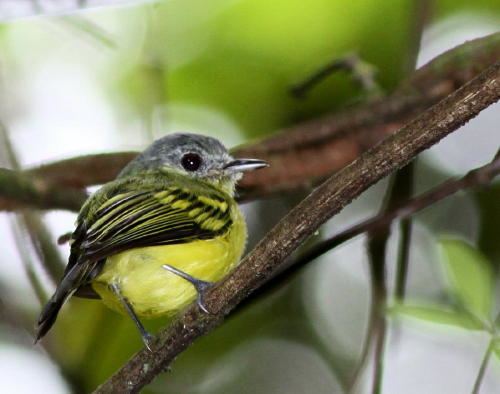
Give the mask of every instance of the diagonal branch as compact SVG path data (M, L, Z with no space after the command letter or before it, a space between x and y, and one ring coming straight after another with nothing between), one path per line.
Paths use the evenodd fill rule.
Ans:
M279 283L286 281L307 264L324 254L355 237L368 232L375 232L384 227L388 226L397 219L406 219L438 202L455 194L460 191L464 191L472 188L484 186L492 182L494 178L500 175L500 150L490 163L470 171L460 179L449 179L432 189L406 201L389 212L380 213L328 238L317 243L302 254L289 265L285 267L263 286L262 286L241 304L238 308L249 302L253 302L257 299L266 297L275 287ZM395 297L401 297L401 290L396 287Z
M272 165L267 169L249 174L241 182L242 199L246 200L301 188L309 188L311 184L316 184L354 160L363 152L372 147L440 100L477 75L500 58L500 32L461 45L439 56L416 72L395 91L391 95L337 114L332 114L298 124L278 132L270 138L237 148L232 152L237 156L254 156L268 161ZM104 183L114 178L125 164L135 157L136 152L113 153L83 156L47 164L27 171L30 175L49 185L62 187L58 194L61 199L65 192L63 187L81 190L89 186ZM27 196L19 195L23 203L39 208L64 208L59 201L39 203L35 193ZM6 195L0 184L0 210L13 209L19 206L16 196ZM68 195L74 192L68 189Z
M299 266L317 258L323 254L348 240L366 232L375 232L379 229L390 225L394 220L408 218L414 214L460 191L490 183L496 176L500 175L500 150L495 157L490 163L470 171L466 175L461 178L448 180L431 190L408 200L394 209L388 212L381 213L357 224L327 239L316 244L300 258L295 265Z
M144 350L137 353L118 371L97 389L96 393L120 393L137 392L168 367L175 358L199 337L214 329L235 306L261 285L284 264L285 259L326 221L369 187L393 171L407 164L422 151L430 147L477 115L482 110L500 99L500 62L493 65L464 86L428 110L404 127L364 154L351 164L331 177L314 191L278 223L261 241L232 274L209 292L205 302L211 314L201 313L196 306L192 306L168 328L160 332L151 352Z

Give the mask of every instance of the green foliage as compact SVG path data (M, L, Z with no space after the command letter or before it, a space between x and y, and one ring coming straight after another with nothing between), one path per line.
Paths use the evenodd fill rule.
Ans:
M500 338L496 338L494 341L493 346L493 351L496 356L496 357L500 359Z
M496 0L477 0L473 1L467 0L438 0L434 2L435 4L435 12L437 16L442 17L448 14L454 13L463 12L492 13L498 12L500 9L500 3Z
M449 280L452 292L465 310L481 319L486 319L490 318L492 304L493 286L493 277L490 265L484 256L475 249L466 243L462 241L454 239L445 239L440 242L443 255L443 261Z
M344 74L333 76L312 91L306 100L294 100L288 92L291 86L326 64L354 50L367 62L379 69L378 78L385 90L393 87L405 73L412 22L412 2L407 0L378 1L374 0L339 1L317 0L306 2L299 0L283 0L271 2L264 0L242 0L237 2L188 0L163 2L154 6L154 15L143 45L147 53L125 74L121 84L122 91L128 92L131 105L148 116L152 109L144 106L148 103L153 106L168 103L208 107L227 116L251 135L260 135L289 124L297 119L308 118L351 102L361 94L360 89ZM143 58L152 59L167 69L165 73L153 73ZM151 100L151 85L156 87L153 91L163 90L164 94L154 93L158 101Z
M409 317L435 324L451 326L468 330L484 330L485 328L482 323L471 315L464 312L453 310L448 307L441 306L427 305L397 304L387 309L389 314L395 316Z
M449 306L435 305L413 305L409 303L402 304L398 303L388 308L388 313L393 316L407 316L432 323L452 326L469 330L482 330L492 332L494 326L492 314L494 286L494 275L489 262L479 251L462 240L449 238L444 238L439 243L442 253L442 261L450 286L451 295L457 300L457 306L451 310Z

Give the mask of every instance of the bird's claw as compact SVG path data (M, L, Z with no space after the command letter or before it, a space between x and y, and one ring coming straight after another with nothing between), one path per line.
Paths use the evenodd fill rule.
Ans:
M152 347L155 337L149 333L148 332L144 332L142 335L142 340L145 346L148 350L148 351L153 352Z
M192 284L197 292L197 300L196 302L199 308L204 312L208 314L211 314L205 303L205 295L208 290L214 285L214 282L205 281L194 277L168 264L164 264L163 268L170 272L175 274L179 276Z
M197 292L197 304L201 311L202 311L207 314L211 314L211 312L207 307L205 303L205 296L206 292L215 284L212 282L200 281L197 288L195 285Z

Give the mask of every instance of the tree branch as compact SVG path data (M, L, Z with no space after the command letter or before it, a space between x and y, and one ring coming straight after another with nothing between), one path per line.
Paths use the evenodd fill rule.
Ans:
M394 92L385 98L336 114L332 114L285 129L266 139L234 150L235 157L254 156L266 160L271 164L270 168L246 175L240 185L241 199L246 200L301 188L307 188L342 168L419 114L464 84L500 58L500 32L461 45L441 55L417 71ZM48 164L29 170L28 174L48 184L61 187L57 195L62 199L66 192L62 187L80 189L93 185L104 183L115 178L118 173L137 153L133 152L114 153L83 156ZM36 198L37 194L19 195L6 194L0 184L0 210L14 209L18 206L17 197L24 203L41 209L60 208L78 210L73 204L65 205L58 201L44 200L42 205ZM73 194L74 190L68 190L67 194Z
M500 149L491 162L481 167L472 170L461 178L447 180L429 191L408 200L389 212L380 213L322 241L317 243L297 258L289 265L283 268L266 283L262 286L240 305L238 309L243 305L264 297L272 291L276 283L282 283L292 276L307 264L338 246L357 236L367 232L375 232L379 229L388 226L395 220L409 218L416 213L460 191L489 184L494 178L500 174ZM404 280L398 277L395 288L395 297L400 298L404 296L401 289L404 285Z
M34 178L27 174L18 171L0 168L0 194L3 198L0 201L0 205L3 210L11 210L29 206L41 209L63 209L67 210L78 211L87 197L86 193L79 189L73 189L50 182L40 178Z
M397 132L364 154L351 164L331 177L314 191L277 224L242 262L231 275L208 292L205 303L212 314L203 314L194 304L168 328L161 331L153 346L153 353L143 349L135 355L116 373L96 390L97 393L120 393L137 392L161 372L167 368L171 362L195 340L215 328L234 307L262 284L283 265L286 258L325 222L369 187L393 171L406 165L420 152L430 147L474 117L482 110L500 99L500 62L492 66L461 88L428 110Z
M316 244L307 251L298 259L294 263L293 270L297 270L302 266L315 259L350 239L367 232L376 231L389 225L395 220L407 218L420 211L460 191L479 186L489 184L494 178L500 174L500 150L493 160L489 163L481 167L474 169L461 178L448 180L433 189L407 201L396 208L388 212L379 214L373 217L359 223L335 235ZM401 291L396 291L396 297L401 297ZM283 276L291 273L283 272Z

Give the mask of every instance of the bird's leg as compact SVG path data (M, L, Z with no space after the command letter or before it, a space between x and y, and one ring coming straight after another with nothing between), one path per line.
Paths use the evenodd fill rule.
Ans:
M210 312L207 308L205 304L204 297L208 289L214 285L214 282L210 282L201 280L194 277L168 264L164 264L162 267L168 271L177 275L189 282L194 286L197 292L197 304L200 309L205 313L210 314Z
M132 306L128 300L121 293L119 285L113 282L110 286L111 289L135 324L141 336L143 342L149 351L152 351L151 344L154 338L145 328L136 314Z

